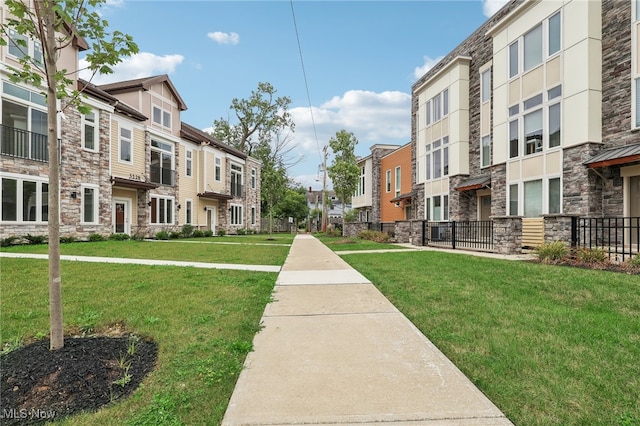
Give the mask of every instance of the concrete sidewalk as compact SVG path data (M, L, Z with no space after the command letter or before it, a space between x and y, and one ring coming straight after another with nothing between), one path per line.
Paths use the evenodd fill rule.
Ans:
M254 339L254 351L248 355L223 421L223 425L356 425L386 423L397 425L508 425L512 424L455 366L364 277L311 235L297 235L276 283L273 302L267 305L262 320L264 328Z

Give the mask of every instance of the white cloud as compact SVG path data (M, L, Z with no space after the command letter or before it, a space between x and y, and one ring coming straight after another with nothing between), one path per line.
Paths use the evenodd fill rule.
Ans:
M239 43L239 34L234 32L230 33L218 32L209 32L206 36L219 44L226 44L235 45Z
M141 52L125 59L113 67L113 73L104 75L98 73L91 81L95 84L103 84L163 74L172 74L178 65L182 63L185 58L181 55L177 54L160 56L147 52ZM80 68L84 70L80 72L80 77L87 80L91 79L91 72L85 69L88 64L85 58L80 60Z
M486 17L490 17L493 15L501 8L511 0L483 0L483 12Z
M414 77L416 80L420 78L438 63L444 56L440 56L434 59L428 56L425 56L423 65L414 69Z

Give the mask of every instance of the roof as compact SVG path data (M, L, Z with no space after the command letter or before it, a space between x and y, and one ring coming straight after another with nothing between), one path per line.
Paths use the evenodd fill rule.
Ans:
M480 177L472 178L462 182L459 186L453 188L458 191L464 191L480 189L486 187L490 186L491 180L491 176L482 176Z
M634 162L640 162L640 144L634 144L632 145L628 145L616 148L607 149L599 153L583 164L590 168L594 168L611 166L631 163Z
M410 193L401 194L398 196L390 200L390 202L398 202L406 200L411 200L416 194L416 192L408 192Z
M230 200L233 198L231 195L219 193L211 191L204 191L206 192L196 194L198 197L205 198L221 200Z
M159 185L154 183L146 182L135 180L118 177L112 176L110 180L113 186L114 185L131 188L148 190L157 188Z
M218 148L223 151L232 154L246 160L247 155L241 151L229 145L218 140L211 135L184 122L181 122L180 136L183 138L199 144L211 145Z
M115 97L101 89L97 86L83 79L78 79L78 90L107 103L113 106L116 111L139 121L144 121L148 119L145 115L141 113L134 108L124 103Z
M141 90L148 91L152 85L160 83L166 83L172 94L178 102L178 106L181 111L187 110L187 106L180 95L167 74L160 75L151 77L145 77L131 80L127 80L108 84L100 85L99 88L111 94L135 91L135 90Z

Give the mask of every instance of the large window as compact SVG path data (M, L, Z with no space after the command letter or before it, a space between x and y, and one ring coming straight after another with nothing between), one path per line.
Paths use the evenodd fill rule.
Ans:
M120 130L119 153L119 161L131 163L132 161L132 148L133 144L132 137L132 131L133 130L121 127Z
M7 82L3 82L3 91L6 98L2 100L2 125L0 139L2 154L42 161L48 161L47 125L46 100L42 95L20 87ZM15 101L9 99L15 97Z
M98 125L97 121L98 115L93 109L92 111L82 116L82 125L81 129L82 133L83 148L87 150L94 151L98 151Z
M1 215L2 221L13 222L48 222L48 183L38 180L26 179L22 178L2 177L1 194L2 203L1 205L2 211Z
M243 225L243 206L241 205L235 205L231 204L230 211L231 217L230 219L231 225Z
M82 223L98 223L99 213L99 209L98 188L95 186L82 185L82 204L81 208L82 212Z
M235 164L231 164L231 195L235 197L243 197L243 181L242 177L243 171L243 166Z
M365 194L365 167L361 167L360 170L360 175L355 195L360 196Z
M427 215L427 220L438 221L449 221L449 195L439 195L437 196L427 198L427 203L426 207Z
M446 136L441 139L434 141L426 146L426 152L427 152L425 160L426 161L425 178L427 180L434 179L438 179L449 174L448 165L449 167L448 140L448 136Z
M153 106L152 115L152 119L154 123L166 128L171 129L171 113L157 106Z
M521 72L526 72L541 64L544 60L560 51L562 43L561 36L561 16L559 11L550 17L534 27L509 46L509 78L513 77L517 75Z
M173 224L173 213L174 199L171 197L166 197L151 195L151 207L150 222L153 224Z
M429 126L429 125L438 121L447 116L449 112L449 93L448 89L444 89L444 90L436 95L425 104L425 126Z
M538 217L543 214L554 214L561 213L562 206L561 181L560 176L547 179L540 179L522 182L521 184L513 184L509 185L509 215L515 216L520 215L527 217Z
M9 40L8 38L8 53L18 59L29 57L33 59L33 61L39 64L43 64L43 53L41 43L36 40L29 40L26 36L19 33L12 29L8 29Z
M557 86L543 94L539 94L509 108L510 119L509 124L509 158L515 158L521 155L529 155L542 152L546 149L554 148L561 145L561 104L559 99L562 92L561 86Z
M523 69L525 72L533 68L542 63L543 54L542 53L542 25L540 24L534 28L523 36Z
M173 144L151 139L151 153L150 176L152 182L170 186L175 186L175 173L173 164L174 160L173 148Z

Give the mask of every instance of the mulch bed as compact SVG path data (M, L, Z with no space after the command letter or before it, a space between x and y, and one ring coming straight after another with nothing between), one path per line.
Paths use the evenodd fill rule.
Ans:
M139 385L143 379L155 366L158 350L156 342L128 335L115 337L100 336L64 338L64 348L54 351L49 351L49 340L40 340L0 356L0 423L8 425L17 424L36 424L65 417L84 411L95 411L105 405L129 396ZM127 373L130 379L123 379Z

